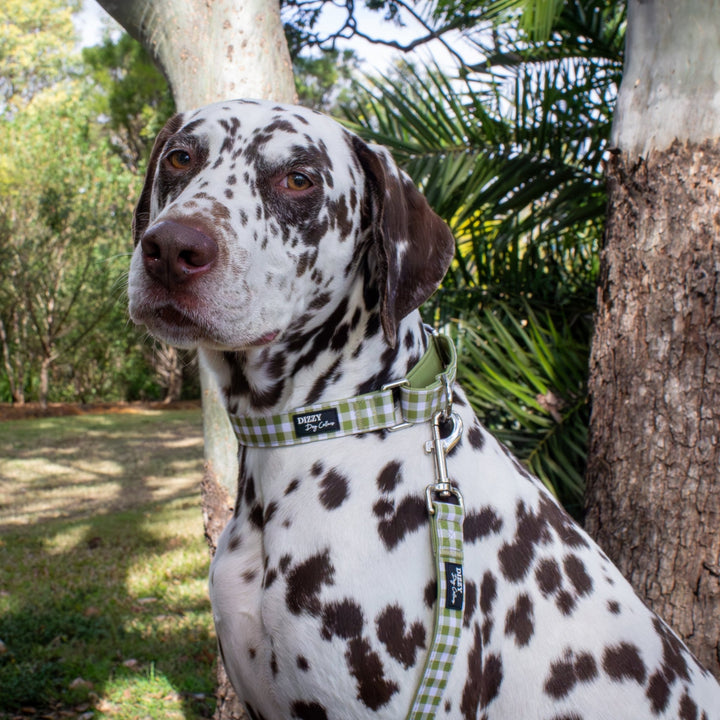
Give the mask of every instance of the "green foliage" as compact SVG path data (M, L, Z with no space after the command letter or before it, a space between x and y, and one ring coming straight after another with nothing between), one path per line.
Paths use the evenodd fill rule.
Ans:
M32 374L64 364L84 369L86 393L99 382L98 372L89 372L92 362L103 366L101 374L114 359L108 354L114 341L101 339L102 331L119 330L119 342L127 339L121 289L126 265L127 233L131 218L134 177L104 143L102 126L97 123L82 83L69 81L37 94L29 104L4 123L0 151L10 167L0 181L0 242L7 270L0 282L0 318L5 328L7 354L23 364L28 382ZM41 379L40 394L46 393Z
M459 377L472 403L488 427L572 511L579 514L581 507L589 415L587 396L587 357L589 322L573 327L568 321L557 327L550 312L539 318L529 307L522 315L500 303L493 310L483 309L476 327L464 322L460 324L457 338L460 358Z
M36 93L62 79L71 68L71 53L74 36L72 13L79 8L79 0L4 0L0 7L0 115L10 112L28 101Z
M4 258L4 271L0 278L0 342L4 373L0 373L0 401L35 399L46 401L157 398L163 391L155 378L152 361L136 329L128 322L124 287L130 250L130 223L143 165L156 132L173 109L167 85L138 44L125 35L79 54L73 52L72 6L45 0L37 7L11 2L0 11L6 24L0 25L0 61L18 66L2 88L8 101L0 110L0 249ZM45 59L35 63L34 50Z
M334 48L323 51L315 51L306 45L302 27L286 22L284 29L293 66L294 81L299 104L325 112L332 113L339 102L347 101L354 86L354 77L358 67L358 58L353 50L347 49L341 51Z
M605 206L600 164L601 152L583 137L576 148L561 140L563 122L574 122L568 109L561 118L559 112L548 109L541 117L530 118L526 113L508 119L496 112L507 102L471 80L452 80L435 69L424 73L408 66L402 69L402 75L377 81L360 106L350 112L354 126L377 142L387 145L422 189L437 212L449 223L459 241L456 261L442 289L443 312L457 314L492 299L532 295L539 302L555 304L563 294L591 293L596 267L596 248L600 233L596 224Z
M329 50L317 56L295 56L293 60L293 69L299 104L326 112L332 112L337 103L348 101L353 83L353 75L357 68L357 59L353 50Z
M619 3L577 0L565 3L546 42L535 41L521 26L517 14L501 15L498 3L467 3L493 32L478 32L472 39L487 61L460 67L455 78L435 67L419 69L403 62L392 75L370 80L354 105L344 108L351 127L373 141L386 145L423 191L433 207L449 224L458 240L455 260L440 290L423 310L428 320L444 326L452 321L476 330L462 334L461 361L474 390L473 402L492 426L568 505L578 504L582 494L586 415L583 378L550 373L546 354L552 349L554 367L586 367L606 198L603 175L603 154L607 148L614 99L621 74L625 8ZM556 398L560 404L544 411L537 397ZM571 379L570 385L557 384L556 378ZM481 381L479 367L490 375ZM567 416L558 407L574 409Z
M483 11L484 18L492 20L496 25L510 25L521 31L527 36L541 42L547 40L566 0L495 0L491 2L484 2L480 0L470 0L462 4ZM451 12L455 3L451 0L439 0L438 7L445 12Z
M116 42L107 37L101 45L83 48L82 56L97 87L98 112L109 116L109 128L113 134L110 139L111 145L131 169L138 170L147 157L155 137L166 121L175 111L174 102L166 81L141 45L126 34L122 34Z

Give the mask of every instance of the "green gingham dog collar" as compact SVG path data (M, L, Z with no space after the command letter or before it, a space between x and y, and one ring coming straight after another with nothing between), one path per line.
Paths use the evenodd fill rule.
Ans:
M454 345L447 336L433 333L429 338L428 349L405 379L391 384L378 391L326 404L315 404L299 408L287 413L255 417L231 415L230 419L240 445L252 447L280 447L385 429L393 429L432 420L434 414L448 404L448 393L454 382L456 373L456 355Z

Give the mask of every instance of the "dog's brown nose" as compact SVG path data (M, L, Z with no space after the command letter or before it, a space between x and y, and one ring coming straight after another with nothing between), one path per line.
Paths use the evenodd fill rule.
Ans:
M164 221L152 227L145 233L140 241L144 265L149 275L153 277L169 290L188 282L207 272L212 266L218 254L218 248L216 242L201 231L173 221Z

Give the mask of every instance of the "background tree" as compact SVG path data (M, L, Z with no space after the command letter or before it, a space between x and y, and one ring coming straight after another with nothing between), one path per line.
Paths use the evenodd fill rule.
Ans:
M110 145L130 171L138 175L142 172L155 136L166 120L175 110L174 102L166 81L141 45L124 32L117 40L106 37L102 44L83 49L83 60L91 69L93 79L102 92L99 111L108 117L107 127ZM145 356L155 372L157 380L165 392L164 402L177 401L194 386L196 364L193 352L177 349L165 343L151 340L145 346Z
M283 31L277 2L261 0L235 1L222 8L210 6L203 0L180 2L173 0L103 0L99 3L143 46L163 72L169 83L176 105L180 110L189 109L230 97L269 97L293 99L294 91L291 64Z
M240 0L222 5L197 0L181 3L174 0L101 0L102 6L143 45L166 75L178 110L182 111L231 97L261 97L290 102L295 98L292 69L277 3L264 0ZM202 370L206 470L203 482L203 512L207 537L213 549L230 514L237 480L237 444L215 384L207 371ZM221 667L216 719L240 717L244 715Z
M79 83L42 91L9 122L3 123L0 151L6 162L0 178L0 246L5 263L0 289L3 354L7 364L12 357L10 372L16 401L23 399L20 387L29 368L35 368L39 381L38 395L42 406L47 406L52 368L62 361L78 360L92 348L88 340L116 305L117 289L114 284L122 271L120 260L121 245L111 226L118 215L129 217L131 177L115 159L92 151L98 143Z
M49 0L29 5L18 0L8 0L0 9L0 120L3 124L0 136L7 137L5 123L38 92L65 76L73 31L72 20L73 7ZM14 274L16 270L10 264L0 278L0 337L8 393L13 402L24 403L31 359L28 345L34 340L29 316L17 302ZM13 225L5 195L9 192L8 184L12 183L15 170L15 154L3 152L0 156L0 183L5 186L1 195L3 208L0 212L0 247L8 247Z
M590 375L593 406L588 474L588 528L637 589L680 633L705 665L720 678L720 641L717 628L720 603L720 321L720 224L718 220L720 160L720 89L713 75L718 59L720 3L714 0L694 0L687 2L629 0L627 61L617 106L608 176L610 199Z
M102 343L94 343L98 328L116 313L117 281L121 272L115 221L128 218L131 176L105 152L101 125L97 123L89 86L81 78L79 57L73 51L74 30L70 15L76 4L45 0L30 7L10 1L2 9L0 64L4 75L0 108L0 244L4 259L4 271L0 279L0 335L8 390L14 402L24 402L29 390L45 406L53 390L56 398L68 386L83 395L109 390L106 383L99 382L99 367L107 367L108 356L101 358ZM74 367L83 367L85 372L75 374Z
M152 132L173 106L165 81L137 43L126 36L85 51L82 56L77 52L71 13L78 5L60 0L42 0L31 5L9 2L0 9L0 66L5 77L0 86L0 242L4 259L4 272L0 276L0 339L4 372L0 373L0 400L80 401L155 398L163 392L146 354L157 364L163 353L147 353L142 338L128 324L123 294L128 224L134 202L138 160L152 142ZM166 387L176 386L181 369L190 367L185 357L175 355L175 378L167 377ZM149 129L134 133L145 123Z
M10 113L41 90L66 77L75 33L72 23L72 15L79 7L79 0L60 2L53 0L39 0L29 3L18 0L5 0L0 7L0 114Z

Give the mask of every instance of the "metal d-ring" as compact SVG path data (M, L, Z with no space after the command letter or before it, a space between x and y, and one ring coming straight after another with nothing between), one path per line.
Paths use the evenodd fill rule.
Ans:
M443 382L446 401L445 407L442 412L443 414L443 420L447 420L453 416L452 408L454 397L450 379L447 373L442 373L441 378ZM460 431L462 433L462 427Z

